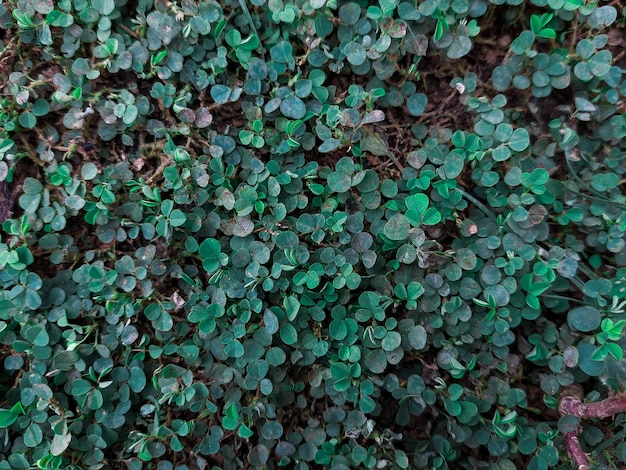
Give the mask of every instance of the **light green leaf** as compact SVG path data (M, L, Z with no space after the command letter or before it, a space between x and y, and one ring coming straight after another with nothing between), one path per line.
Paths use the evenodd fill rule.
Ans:
M279 335L281 339L284 343L288 345L292 345L296 343L298 339L297 331L293 325L289 323L282 325Z
M69 432L64 434L55 434L52 441L50 451L53 456L58 456L62 455L69 446L72 438L72 436Z

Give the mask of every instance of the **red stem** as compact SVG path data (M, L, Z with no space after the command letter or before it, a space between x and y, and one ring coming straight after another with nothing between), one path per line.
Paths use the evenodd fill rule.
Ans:
M583 403L583 388L576 384L565 389L561 397L559 404L559 410L562 415L569 415L580 419L595 418L607 418L626 411L626 395L623 394L610 396L602 401L593 403ZM565 433L565 443L570 457L579 470L589 470L590 466L589 457L581 448L578 437L578 429Z
M583 403L580 396L569 395L562 398L559 405L559 409L562 414L572 415L581 419L592 418L607 418L626 411L626 396L622 395L617 395L611 396L599 402L591 403Z
M570 431L565 434L565 439L568 452L570 456L579 470L589 470L589 462L587 454L583 451L580 445L578 438L578 431Z

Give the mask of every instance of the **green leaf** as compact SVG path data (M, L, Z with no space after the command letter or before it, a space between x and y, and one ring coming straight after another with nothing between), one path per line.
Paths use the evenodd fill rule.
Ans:
M479 413L477 405L469 401L460 401L461 411L458 416L459 422L466 424L472 422Z
M504 114L502 110L494 108L489 111L481 114L481 118L491 124L496 125L502 122L504 118Z
M430 202L428 196L422 193L417 193L406 198L405 202L408 209L405 215L407 219L413 226L418 227L422 224L427 225L434 225L440 222L441 218L441 215L437 209L433 208L427 208Z
M425 110L428 100L426 95L422 93L415 93L408 98L406 102L407 109L412 116L420 116Z
M8 409L0 409L0 428L7 428L17 421L19 414L12 411Z
M301 305L298 299L294 296L289 296L284 299L284 305L286 312L288 320L291 321L295 320L297 316L300 309Z
M166 311L162 311L158 318L152 322L155 328L160 331L169 331L173 328L174 324L173 320L170 314Z
M271 335L276 333L279 329L279 322L277 316L270 309L266 309L263 318L265 326L266 331Z
M493 299L493 301L497 307L503 307L508 305L510 299L510 295L508 291L501 285L492 285L494 286L489 286L485 289L483 294L484 298L488 300L490 305L493 305L491 299Z
M405 199L405 203L408 209L414 211L421 216L425 211L429 204L429 199L427 195L422 193L420 193L409 196Z
M147 384L146 376L144 372L141 368L134 366L129 367L130 376L129 381L129 385L132 391L136 393L140 393L144 389Z
M459 248L456 252L454 258L457 264L464 270L469 271L473 270L476 266L478 261L475 253L471 249L467 248Z
M401 334L395 331L390 331L382 340L381 344L383 351L392 351L400 346L401 342Z
M270 54L272 58L278 62L283 63L287 63L291 60L293 60L292 53L292 47L290 42L286 41L282 41L274 45L270 50Z
M592 306L580 306L582 307L577 307L569 311L567 319L569 327L581 332L589 332L597 329L600 325L602 320L602 316L598 309Z
M269 458L270 453L266 446L262 444L258 444L251 448L248 454L248 462L254 467L258 468L262 468L267 462Z
M295 344L298 340L298 335L297 331L293 325L288 323L283 325L280 329L280 333L279 334L281 339L286 345L291 345Z
M225 36L225 40L228 45L232 47L236 47L240 45L242 40L242 38L241 34L238 30L234 29L231 29L231 30L227 32Z
M342 172L333 172L328 175L327 180L329 189L334 192L340 193L344 193L350 190L352 184L352 180L351 176L346 174Z
M447 57L454 60L459 59L464 56L468 54L471 50L472 46L472 41L466 36L459 36L454 37L447 51Z
M384 235L391 240L399 241L403 240L407 238L410 230L410 226L409 222L405 216L401 214L396 214L386 223L383 229Z
M506 123L500 123L496 128L494 132L494 138L501 142L507 142L513 134L513 128L510 124Z
M602 78L608 74L611 67L613 58L611 52L607 50L601 50L595 54L589 59L587 63L590 71L593 75L597 77Z
M461 154L455 152L451 152L445 157L443 168L444 166L445 174L446 178L450 179L454 179L458 177L461 173L464 166L465 160Z
M43 433L40 426L35 423L31 423L26 429L24 433L24 442L27 446L32 448L38 446L42 442L43 438Z
M605 361L597 361L592 358L598 347L586 342L583 342L578 345L578 353L579 357L578 366L583 372L590 376L595 377L601 375L605 367Z
M239 423L238 419L230 418L232 417L225 416L222 420L222 427L227 430L234 430L238 428L239 427Z
M530 140L528 131L524 128L516 128L513 132L507 143L510 148L515 151L520 152L524 151L528 148L530 144Z
M81 176L86 180L91 180L95 178L98 174L98 169L96 165L95 164L91 162L87 162L82 166L81 171Z
M319 152L323 153L327 153L337 149L340 145L340 140L335 138L331 138L326 140L318 147Z
M515 55L522 55L531 48L534 42L535 36L532 31L524 30L511 44L511 49Z
M461 413L462 409L460 404L458 401L450 399L445 399L444 402L444 406L447 412L452 416L457 416Z
M617 17L617 11L615 7L611 5L605 5L598 7L596 6L591 13L586 19L587 23L591 28L601 30L612 24L616 21Z
M44 325L37 325L28 329L26 336L28 340L32 342L36 346L47 346L49 342L49 336Z
M210 91L211 96L215 102L215 103L220 104L224 104L228 102L231 95L231 91L230 87L223 85L214 85Z
M31 129L35 127L37 123L37 119L35 115L31 112L27 111L20 114L19 119L19 123L22 127L27 129Z
M242 438L247 439L251 438L254 434L254 433L247 425L243 424L241 424L238 429L237 434Z
M422 223L425 225L430 226L438 224L441 220L441 213L437 209L433 207L429 207L425 212L422 217Z
M528 470L548 470L548 465L546 461L542 456L538 455L534 455L530 461L529 463Z
M254 232L254 222L247 216L243 217L237 217L233 229L233 235L236 237L246 237Z
M364 63L366 59L366 52L364 47L360 44L356 42L349 42L344 46L343 52L346 56L349 63L353 65L358 66Z
M365 366L372 372L376 374L382 374L385 370L387 366L387 357L384 351L380 349L376 349L369 352L365 357Z
M346 336L348 332L346 324L343 320L339 319L334 319L336 320L331 321L329 325L329 333L331 338L339 341L343 340Z
M292 95L282 100L280 104L280 110L283 115L289 118L294 119L301 119L305 116L306 112L306 105L298 96Z
M498 65L493 69L492 74L492 83L494 87L497 91L503 91L507 90L511 83L513 76L511 72L508 67L502 65Z
M203 268L209 273L216 271L221 265L219 257L221 250L220 244L217 240L210 238L206 238L201 244L198 252L201 258L203 259L202 264Z
M339 17L344 24L348 25L355 25L359 19L361 15L361 7L356 3L349 2L343 5L339 10Z
M593 75L587 62L580 62L575 65L573 70L575 76L583 82L587 82L593 79L594 75Z
M85 395L93 388L92 384L86 380L82 379L77 379L72 382L72 395L76 396L80 396Z
M171 226L173 227L177 227L181 226L186 222L187 218L185 214L182 210L178 209L174 209L171 213L169 217L169 221Z
M428 339L428 335L425 328L421 325L417 325L409 330L408 338L412 348L418 351L422 350L426 345Z
M267 421L261 429L261 435L266 439L280 439L282 436L284 431L283 426L280 422L276 421Z
M58 456L62 455L69 446L71 442L72 437L71 433L65 433L63 434L55 434L52 440L50 451L53 456Z
M50 111L50 104L44 99L41 98L37 99L33 105L32 111L35 116L39 117L47 115Z
M94 8L96 8L101 15L107 16L111 14L115 9L115 0L95 0L93 3Z

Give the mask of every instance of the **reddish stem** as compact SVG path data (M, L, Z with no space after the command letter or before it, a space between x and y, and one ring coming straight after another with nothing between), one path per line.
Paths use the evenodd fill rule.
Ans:
M595 418L606 418L622 412L626 412L626 395L613 395L599 402L591 403L583 403L583 389L578 385L574 385L565 389L561 398L559 405L559 410L562 415L570 415L580 419ZM565 433L565 441L568 453L579 470L589 470L590 466L588 455L581 448L578 438L578 429Z
M626 396L615 395L595 403L584 403L577 397L567 396L562 399L559 406L561 413L571 415L582 419L591 418L607 418L626 411Z
M568 452L571 458L577 466L578 470L589 470L589 462L587 454L583 451L578 440L577 431L570 431L565 434L565 440Z

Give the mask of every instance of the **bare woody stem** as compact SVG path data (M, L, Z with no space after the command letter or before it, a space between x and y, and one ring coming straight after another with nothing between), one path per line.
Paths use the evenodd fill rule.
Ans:
M559 407L560 413L571 415L582 419L591 418L607 418L626 411L626 396L622 395L616 395L607 398L599 402L593 403L583 403L580 398L572 396L566 396L562 398Z
M576 417L580 419L597 418L605 418L610 417L622 412L626 412L626 395L621 394L611 396L599 402L593 403L583 403L583 392L582 387L575 385L565 389L559 404L559 410L562 415L568 415ZM565 434L565 440L568 453L576 466L578 470L589 470L590 464L588 456L581 448L578 438L578 430L570 431Z
M579 442L578 437L578 431L570 431L565 434L565 440L568 453L576 466L578 470L589 470L589 460L587 455L582 449Z

